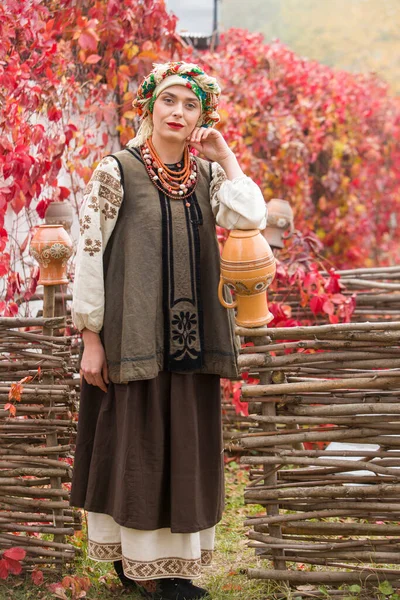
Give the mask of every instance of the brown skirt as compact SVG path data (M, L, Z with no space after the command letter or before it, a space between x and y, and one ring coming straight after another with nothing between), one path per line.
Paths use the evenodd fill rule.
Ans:
M219 375L160 372L155 379L132 381L127 384L109 384L107 394L83 380L81 392L76 449L70 501L70 505L91 511L110 515L119 525L144 531L170 527L172 533L192 533L214 526L221 519L224 506L223 446L221 416L220 379Z

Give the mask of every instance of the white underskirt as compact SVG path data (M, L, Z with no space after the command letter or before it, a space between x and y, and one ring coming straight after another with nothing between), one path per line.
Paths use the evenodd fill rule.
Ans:
M124 573L128 578L140 581L171 577L192 579L200 576L202 567L211 564L215 540L215 526L195 533L172 533L168 527L155 530L140 530L124 527L115 522L111 516L87 511L88 539L88 557L94 560L108 562L122 559Z

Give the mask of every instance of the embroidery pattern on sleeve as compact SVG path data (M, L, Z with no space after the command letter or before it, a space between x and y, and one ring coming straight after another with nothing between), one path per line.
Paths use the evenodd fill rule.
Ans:
M110 174L104 171L95 171L93 178L93 181L98 181L103 184L109 187L115 191L119 191L121 186L120 187L120 182Z
M121 205L122 201L122 196L120 193L116 193L109 188L102 184L100 184L99 191L99 195L104 199L110 202L114 205L118 207Z
M123 190L116 161L110 157L106 157L99 164L92 176L84 191L84 197L79 222L81 235L78 246L74 287L74 294L72 310L74 321L81 331L85 327L94 331L100 331L103 323L104 309L103 254L113 230L118 217L118 212L123 200Z
M108 156L105 156L101 161L101 163L103 166L113 164L113 165L115 164L115 160L112 158ZM117 170L119 173L118 169Z
M84 197L85 196L89 195L92 191L93 187L93 181L91 180L87 185L83 193Z
M114 219L117 214L117 210L111 206L110 205L108 202L105 202L104 207L101 211L105 218L105 220L110 219Z
M80 234L83 235L84 235L85 230L86 230L90 229L91 219L92 218L88 215L84 215L83 218L79 219L80 229Z
M104 171L96 171L93 177L93 181L97 181L100 183L99 190L99 195L106 200L115 206L119 207L121 205L122 201L121 185L119 180L109 173Z
M227 178L225 173L223 169L218 165L215 170L210 185L210 195L212 200L214 200L218 193L222 185Z
M92 196L91 201L88 205L88 208L92 209L94 212L98 212L99 210L99 200L96 196Z
M93 240L89 238L85 239L85 244L84 251L89 253L90 256L94 256L96 252L97 253L100 252L101 248L101 240Z

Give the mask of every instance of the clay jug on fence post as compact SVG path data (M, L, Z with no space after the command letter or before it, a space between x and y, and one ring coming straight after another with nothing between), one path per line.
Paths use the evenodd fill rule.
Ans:
M69 235L70 234L74 216L74 212L71 204L66 201L52 201L47 208L45 214L45 225L62 225ZM66 308L65 304L68 291L66 284L56 286L55 293L55 307L54 316L61 316L65 314Z
M40 266L40 277L38 283L47 286L54 286L68 283L67 273L66 269L68 260L72 254L72 241L62 225L39 225L32 238L30 246L30 253L36 259Z
M30 253L40 265L40 275L38 283L44 285L43 304L43 318L50 319L54 317L55 309L55 295L56 285L68 284L67 271L67 263L72 254L72 241L62 225L39 225L35 231L30 244ZM53 448L59 445L58 433L54 430L46 433L46 445ZM58 476L50 476L50 485L52 489L62 490L62 479ZM54 383L54 375L50 371L42 376L43 382L50 386ZM54 332L50 320L43 328L42 332L44 336L53 336ZM54 542L65 544L65 538L63 534L54 534ZM54 513L61 521L64 516L64 508L54 508ZM52 411L53 406L49 405L48 419L57 419L57 414ZM59 454L52 454L52 458L59 459ZM46 353L51 354L53 348L47 348ZM58 564L62 569L62 561L58 560Z
M259 327L267 324L274 318L268 307L266 290L273 280L276 272L276 262L272 251L268 243L259 230L232 230L224 246L221 258L221 273L218 291L219 300L225 308L237 308L237 313L235 319L237 325L247 327ZM224 284L235 293L235 299L232 303L228 303L223 296Z

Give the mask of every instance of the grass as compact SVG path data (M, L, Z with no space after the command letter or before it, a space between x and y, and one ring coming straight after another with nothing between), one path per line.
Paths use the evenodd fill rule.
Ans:
M208 588L214 600L264 600L270 597L271 583L249 580L244 570L249 567L261 567L264 563L254 555L254 550L246 547L247 539L243 522L247 514L253 514L261 511L262 507L253 506L249 508L244 506L243 494L247 479L247 473L234 462L226 466L226 504L223 518L217 526L215 551L212 566L204 567L202 577L195 580L195 584ZM86 556L86 524L83 518L83 530L69 540L73 544L81 547L84 553L76 561L74 575L90 577L91 586L86 595L87 600L101 600L122 599L143 600L142 596L123 589L115 575L112 563L102 563L93 561ZM47 600L54 599L54 595L46 589L46 584L55 581L47 578L41 586L34 585L29 578L23 579L10 575L6 581L0 581L0 600Z
M235 461L226 466L226 504L223 518L217 526L216 533L216 544L212 566L204 567L201 578L196 579L195 583L209 590L213 600L306 600L312 597L316 600L334 599L330 592L322 587L303 586L296 592L281 584L269 581L250 580L246 574L246 568L269 568L268 562L255 556L253 549L247 547L246 528L242 525L246 516L263 512L263 508L257 505L245 506L243 501L244 489L248 480L247 471L238 466ZM86 524L84 518L82 531L69 540L83 549L82 556L76 561L74 575L90 577L91 585L85 597L89 600L143 600L142 596L124 589L115 575L112 563L98 563L86 557ZM48 591L46 585L52 581L47 577L41 586L34 585L29 578L23 579L11 575L6 581L0 581L0 600L49 600L55 598L54 594ZM352 585L348 590L347 600L400 600L397 594L363 591Z

